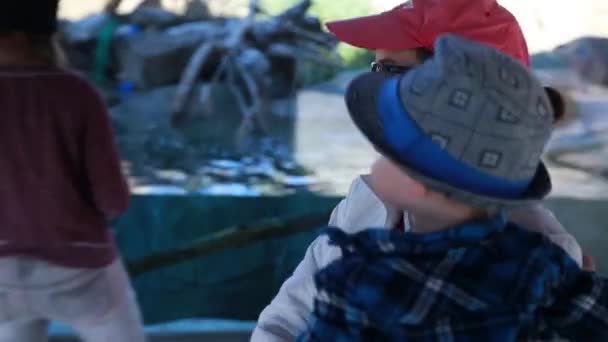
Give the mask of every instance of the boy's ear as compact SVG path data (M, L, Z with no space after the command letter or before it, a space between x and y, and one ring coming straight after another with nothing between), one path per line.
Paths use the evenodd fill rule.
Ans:
M554 113L554 125L565 119L566 102L562 94L556 89L552 87L548 86L544 88L550 100Z

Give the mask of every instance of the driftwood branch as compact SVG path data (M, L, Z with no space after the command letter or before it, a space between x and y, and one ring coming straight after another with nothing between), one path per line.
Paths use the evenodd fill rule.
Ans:
M311 41L324 47L329 49L333 49L334 42L330 40L318 33L308 31L303 29L296 26L291 23L287 23L283 25L283 29L292 33L298 37L307 40Z
M210 101L213 94L213 89L219 82L222 76L226 74L229 70L228 59L223 59L216 71L214 73L208 86L202 88L201 98L201 102L209 105L205 109L209 111L210 114L214 110L213 106L216 104L214 102ZM184 117L178 116L176 122L178 122Z
M206 42L202 44L193 55L184 71L176 92L172 113L172 121L174 124L179 122L185 114L186 107L202 68L214 50L220 48L226 51L228 56L232 50L237 49L242 46L246 33L250 30L254 23L255 15L257 13L258 1L252 0L250 6L250 11L248 17L239 24L231 33L224 42ZM222 59L226 58L225 55Z
M248 107L246 99L238 87L236 82L237 76L236 64L231 57L232 56L228 56L224 59L227 61L228 70L227 75L228 75L227 80L228 87L235 97L235 99L241 113L246 116L246 112L248 111Z
M306 47L297 46L281 43L275 43L268 49L268 53L273 56L280 56L307 60L330 67L339 68L343 67L340 57L337 52L332 52L329 56L325 57L318 51L310 50Z
M202 68L210 57L212 52L219 50L222 55L219 65L225 65L229 70L228 84L231 91L235 93L236 99L243 116L243 123L237 133L237 138L247 131L256 119L264 126L258 114L263 102L261 96L263 91L258 83L248 70L242 66L236 58L246 45L247 34L253 30L255 24L256 14L260 12L259 0L250 0L248 16L233 27L225 39L203 43L193 55L183 73L175 96L171 115L173 124L178 124L185 116L188 103ZM333 56L323 59L324 54L315 43L328 48L333 44L311 32L298 28L293 21L302 18L311 6L311 0L305 0L274 18L276 25L286 32L291 32L301 40L297 50L284 50L275 55L283 55L298 59L305 58L317 62L334 66L341 66L341 64L331 60ZM243 91L247 92L249 103L244 98ZM209 94L215 82L211 82ZM220 74L217 70L212 79ZM238 87L239 80L243 87ZM238 72L238 77L233 74ZM312 41L308 45L306 41Z
M106 5L104 8L104 11L109 14L112 15L116 15L119 7L121 5L122 1L123 0L110 0Z
M253 21L255 17L255 16L259 11L259 0L252 0L250 1L248 17L249 21Z
M301 18L306 14L312 5L312 0L303 0L298 4L288 9L277 17L277 20L282 21L289 21Z
M259 111L261 105L260 96L261 98L261 93L257 84L253 76L250 71L245 68L239 63L234 58L234 63L236 71L240 77L243 81L247 89L249 96L251 100L251 105L249 109L245 114L249 117L253 117L257 111Z
M217 252L240 247L255 242L279 238L310 231L326 224L332 211L327 211L314 214L280 219L276 218L249 225L239 225L222 230L201 239L187 246L170 250L147 256L135 261L128 262L128 268L132 277L194 259Z
M187 104L202 68L205 63L217 46L213 43L204 43L196 50L184 72L176 92L173 108L172 118L172 122L175 123L179 122L185 115Z
M265 126L263 121L260 118L260 113L262 105L262 97L263 95L259 88L257 83L250 71L248 70L235 60L234 64L236 71L242 80L247 90L249 98L251 102L249 107L242 112L243 116L241 126L237 135L243 137L248 133L256 120L260 125L266 134L269 128Z
M584 166L564 159L567 155L574 154L579 154L583 151L590 151L600 149L605 145L600 142L583 147L566 147L553 150L546 153L546 158L549 162L558 167L569 169L585 173L590 176L598 178L608 182L608 169L601 167Z

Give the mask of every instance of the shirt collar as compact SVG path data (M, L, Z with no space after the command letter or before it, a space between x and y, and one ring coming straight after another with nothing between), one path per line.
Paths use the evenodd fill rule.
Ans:
M480 242L492 235L503 231L507 226L506 214L502 212L489 219L464 224L436 232L423 234L417 233L405 233L394 230L380 229L368 229L355 234L349 235L338 229L330 228L326 231L332 244L340 247L345 255L354 254L370 256L389 255L403 255L437 253L442 252Z

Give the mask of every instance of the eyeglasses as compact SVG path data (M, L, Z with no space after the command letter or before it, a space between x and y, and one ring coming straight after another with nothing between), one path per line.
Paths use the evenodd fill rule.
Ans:
M386 64L382 62L372 62L371 65L371 71L374 72L382 72L394 74L402 74L407 72L411 70L413 68L409 66L402 66L398 65Z

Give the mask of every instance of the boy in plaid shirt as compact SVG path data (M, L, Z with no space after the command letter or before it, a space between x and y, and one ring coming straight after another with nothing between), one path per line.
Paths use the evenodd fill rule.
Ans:
M495 0L409 0L386 12L327 23L327 28L341 42L371 51L376 56L371 70L380 73L401 74L424 62L433 55L435 41L441 35L447 33L457 34L470 40L491 46L529 66L530 62L526 40L515 17ZM314 305L313 299L316 294L314 283L314 274L342 256L340 249L329 244L328 236L322 235L311 242L303 258L272 300L260 315L251 342L276 342L293 341L306 327ZM348 192L332 213L329 224L351 234L357 233L369 227L378 227L408 231L420 220L410 212L391 207L377 196L366 172L354 178ZM563 249L583 267L592 268L591 257L584 257L577 240L563 227L550 210L539 202L508 209L507 216L510 221L544 234ZM556 107L556 119L564 113L565 105L558 91L548 90Z
M352 120L383 156L373 167L370 181L384 202L414 213L417 221L412 232L371 228L351 236L338 229L328 229L330 240L342 250L343 257L318 273L315 279L317 294L308 330L300 337L300 341L500 341L549 340L558 336L577 341L608 341L608 291L605 280L590 272L583 271L567 253L544 236L509 222L504 213L511 208L540 201L551 191L550 177L540 158L550 134L554 115L550 99L540 83L524 65L492 48L452 35L445 35L436 41L434 58L396 79L377 73L368 73L354 80L348 89L346 101Z

